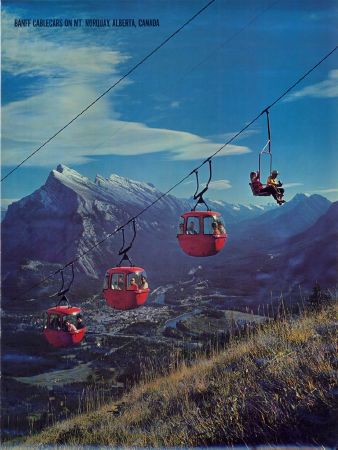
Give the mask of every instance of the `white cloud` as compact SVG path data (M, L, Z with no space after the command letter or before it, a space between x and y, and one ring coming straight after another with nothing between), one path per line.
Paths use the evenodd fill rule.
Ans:
M185 145L183 141L180 146L180 144L171 149L171 151L173 154L173 159L178 160L190 160L203 159L214 153L219 150L223 143L214 143L211 141L196 135L191 135L191 141ZM239 155L249 153L251 150L246 146L228 145L216 156L222 156Z
M33 28L14 30L12 16L3 11L3 69L12 74L30 76L36 81L34 77L39 76L39 83L34 82L34 88L30 87L30 96L4 105L2 109L2 165L15 165L19 163L85 108L119 78L118 69L120 64L126 60L128 56L102 46L94 45L80 39L80 34L73 40L70 34L56 36L57 30L53 30L53 34L43 33ZM93 156L106 155L133 155L168 151L172 158L178 160L193 160L205 158L219 149L224 143L183 131L176 131L167 129L151 128L142 123L122 121L114 103L115 97L111 94L101 99L42 149L38 154L27 161L25 165L52 167L61 162L65 164L79 164L89 162ZM218 156L242 154L250 152L249 148L244 146L228 145ZM114 89L114 94L128 85L128 80ZM179 107L180 103L173 100L171 107ZM84 35L83 39L89 39Z
M225 179L220 179L222 180L212 180L209 184L209 189L212 190L221 190L233 188L230 181ZM185 182L182 184L185 185L195 184L197 182L194 180L190 180ZM200 190L202 190L206 185L206 183L201 183L200 186Z
M180 102L178 101L172 101L170 105L171 108L175 109L180 107Z
M209 189L216 190L221 190L228 189L232 187L230 181L225 179L221 179L223 180L219 180L211 181L209 185Z
M283 184L283 187L286 188L291 188L299 186L302 186L303 184L304 183L294 182L292 183L287 183Z
M179 160L194 160L206 157L219 149L222 143L216 143L190 133L165 129L150 128L141 123L131 122L124 122L110 118L112 114L107 101L102 101L75 122L62 133L50 142L47 147L39 152L38 157L26 161L31 165L50 166L62 162L66 164L75 163L79 164L88 161L90 156L103 155L134 155L166 151L171 153L173 158ZM11 103L3 108L3 157L2 161L3 165L15 164L40 145L42 139L46 139L61 127L77 113L78 109L85 106L84 99L93 94L92 90L87 86L63 87L59 89L61 95L57 96L55 91L47 91L40 95L18 102ZM225 148L218 156L248 153L250 151L247 147L231 145Z
M293 93L287 97L286 97L285 101L293 101L302 98L306 97L319 98L334 98L338 97L338 69L334 70L331 70L328 75L328 79L318 83L308 86L307 86L300 90Z
M67 79L73 74L81 78L81 74L92 77L116 74L118 64L125 61L128 57L116 51L101 46L89 45L79 38L75 39L73 30L62 29L62 35L58 34L58 29L53 29L50 34L33 27L19 28L13 27L14 16L3 9L2 14L2 69L14 75L24 75L50 77L67 75Z
M327 189L318 189L315 191L312 192L330 193L333 193L338 192L338 188L329 188Z

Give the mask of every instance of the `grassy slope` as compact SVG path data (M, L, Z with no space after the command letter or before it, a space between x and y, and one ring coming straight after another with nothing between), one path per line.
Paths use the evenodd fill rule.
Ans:
M224 351L211 357L199 360L191 367L182 366L165 377L155 378L135 387L124 397L119 405L111 404L91 413L60 423L26 440L24 444L36 446L40 444L154 446L161 447L180 446L248 444L303 443L334 445L336 438L334 425L337 419L335 380L336 348L337 314L338 310L336 306L325 311L311 315L307 315L296 321L275 322L262 329L256 334L238 342L234 342Z

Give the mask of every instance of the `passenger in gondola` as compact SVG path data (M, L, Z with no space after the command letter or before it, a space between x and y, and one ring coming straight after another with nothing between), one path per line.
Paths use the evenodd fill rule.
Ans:
M196 230L195 229L195 223L192 221L190 221L187 228L186 234L188 234L193 235L198 234Z
M286 201L282 200L282 196L274 185L270 184L266 186L263 185L260 180L260 173L258 172L251 172L250 174L250 178L253 189L256 195L263 194L261 193L266 193L273 196L277 203L280 205Z
M49 328L56 330L61 330L61 321L59 317L55 317L51 320Z
M149 285L148 287L148 283L146 279L142 274L140 280L141 281L140 285L140 289L148 289Z
M116 289L120 290L124 290L124 277L123 275L119 275Z
M121 290L121 287L119 286L122 285L122 283L119 284L121 285L119 285L118 281L116 281L113 283L112 284L111 288L114 290Z
M218 226L217 222L212 222L213 235L216 236L220 235L221 234L219 229Z
M68 320L66 320L65 325L66 331L70 332L74 332L78 330L77 329L75 325L73 324Z
M278 180L277 179L278 172L277 170L273 170L267 180L267 187L270 186L274 187L278 193L279 199L279 204L285 203L285 200L283 200L284 190L281 186L282 186L282 183Z
M130 283L128 287L128 290L137 290L139 289L137 283L136 284L136 280L133 276L133 278L131 278Z
M225 228L221 220L217 220L218 229L221 235L224 235L226 233Z
M82 317L81 316L77 316L77 320L76 327L78 330L83 328L85 327L83 323Z

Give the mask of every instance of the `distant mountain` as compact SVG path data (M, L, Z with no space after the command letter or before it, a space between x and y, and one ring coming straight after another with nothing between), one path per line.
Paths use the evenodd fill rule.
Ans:
M45 185L27 197L10 205L2 225L3 259L3 273L8 285L25 284L25 279L35 275L37 263L61 265L84 253L148 205L155 201L162 193L145 183L130 180L114 175L106 180L98 175L94 182L67 167L61 165L50 173ZM144 264L152 258L157 258L163 241L177 247L175 231L180 212L189 208L188 202L179 200L172 196L166 196L137 220L138 239L136 239L131 256L135 256L135 261ZM76 269L80 276L79 281L88 278L97 281L93 290L97 289L104 275L105 269L116 264L120 258L117 254L122 243L121 232L110 238L78 261ZM126 240L131 239L131 229L126 229ZM18 272L22 278L16 279Z
M94 182L65 166L59 165L49 176L45 184L30 195L10 205L2 224L2 277L6 296L10 296L40 280L67 262L82 255L76 265L76 279L74 286L84 297L101 290L103 276L106 269L119 262L118 251L122 243L120 232L109 238L89 252L87 251L100 242L122 224L154 202L163 194L153 186L114 175L106 179L98 175ZM258 206L233 205L217 201L208 201L210 207L222 213L229 232L228 243L222 253L212 258L192 258L182 253L177 243L176 234L177 222L181 213L191 209L193 202L168 195L157 202L137 219L137 237L130 253L133 262L146 268L153 285L171 282L186 277L192 268L201 265L206 278L213 279L215 283L233 289L239 286L250 289L256 262L255 258L262 262L270 249L312 226L329 208L330 202L323 197L316 195L310 197L300 194L280 208L270 204L265 208ZM126 242L131 239L132 234L130 226L126 231ZM52 288L42 286L42 292L50 292Z
M286 270L289 279L293 279L295 283L301 284L307 281L317 281L324 286L334 286L338 281L338 202L334 202L330 207L327 212L318 219L315 224L306 230L299 234L290 238L285 245L287 249L281 257L282 263Z
M288 294L297 293L298 300L302 289L311 289L316 281L324 288L331 288L337 286L338 280L338 202L334 202L330 207L313 225L303 232L293 236L281 245L274 247L265 255L256 256L257 266L254 283L256 289L263 292L269 289L276 295L282 293L285 300Z
M221 201L209 200L208 198L207 203L210 208L221 213L227 225L237 224L239 222L257 217L266 212L273 210L277 208L276 204L270 203L265 205L255 204L244 205L238 204L230 204L226 202ZM192 205L194 202L192 199L191 201Z
M318 195L309 196L298 194L290 201L277 209L264 213L258 217L235 224L229 227L229 237L227 246L222 253L218 255L213 266L203 265L204 274L214 286L229 286L229 293L247 297L247 302L269 302L269 298L278 298L282 292L287 293L294 292L296 288L299 297L299 286L311 287L316 280L321 280L327 287L335 285L338 281L338 273L334 269L334 259L337 255L334 232L337 228L337 222L334 212L336 207L326 199Z
M250 241L255 242L259 241L260 245L269 247L305 230L316 222L317 219L329 209L331 202L323 196L317 195L306 196L305 194L298 194L289 201L283 205L270 211L264 212L253 220L245 220L233 228L236 238L246 242Z

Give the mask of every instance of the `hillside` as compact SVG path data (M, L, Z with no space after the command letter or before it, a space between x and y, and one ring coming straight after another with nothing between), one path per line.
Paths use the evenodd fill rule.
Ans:
M148 380L136 386L117 403L107 404L99 409L60 423L20 442L30 446L59 444L74 445L93 445L157 447L227 445L318 444L333 446L337 443L337 431L335 425L337 419L335 377L336 353L336 318L338 310L337 305L315 314L306 314L298 320L281 320L263 326L255 333L248 331L246 338L232 341L226 349L209 357L202 357L189 366L182 362L176 370L170 370L167 376L158 377L148 374Z

